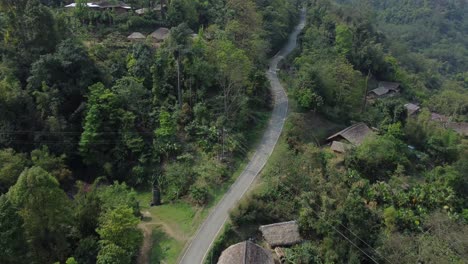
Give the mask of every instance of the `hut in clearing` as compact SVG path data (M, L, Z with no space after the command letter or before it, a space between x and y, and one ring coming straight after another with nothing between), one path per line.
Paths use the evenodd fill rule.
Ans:
M249 241L245 241L237 244L232 245L223 251L217 263L220 264L275 264L272 256L269 252L258 245Z
M364 140L369 136L373 134L372 130L365 124L363 123L357 123L333 135L326 139L330 142L337 141L341 141L345 140L353 145L357 146L361 145Z
M133 32L132 34L127 37L127 39L134 41L138 41L145 40L146 38L142 33L138 32Z
M302 239L300 235L298 225L296 221L290 221L288 222L277 223L273 224L260 226L259 230L261 231L264 239L269 244L271 248L290 246L300 243Z
M170 30L167 28L161 27L149 35L157 42L162 42L166 39L167 39L170 33Z

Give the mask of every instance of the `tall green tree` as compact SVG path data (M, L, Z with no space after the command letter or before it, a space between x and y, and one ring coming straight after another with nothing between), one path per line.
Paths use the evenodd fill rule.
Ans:
M9 200L6 195L1 195L0 198L0 250L2 253L0 256L0 263L9 263L13 264L18 263L23 263L27 262L29 256L28 253L28 247L25 236L23 225L23 220L16 209Z
M19 178L17 183L11 188L7 194L13 205L19 209L19 213L23 220L26 237L30 247L33 263L48 263L58 261L64 261L70 253L70 248L69 239L72 233L71 224L73 220L71 210L71 203L64 191L60 189L58 181L55 178L40 167L33 167L24 171Z

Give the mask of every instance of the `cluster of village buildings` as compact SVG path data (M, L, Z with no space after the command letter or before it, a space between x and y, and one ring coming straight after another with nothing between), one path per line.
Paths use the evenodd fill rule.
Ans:
M365 123L357 123L327 138L327 140L331 145L331 150L337 153L344 153L354 146L358 146L362 144L366 138L373 134L375 129L371 129ZM397 96L400 92L400 84L392 82L380 82L377 88L370 91L367 97L367 101L372 102L378 99ZM468 136L468 123L464 122L453 122L450 117L433 112L431 114L431 120L440 124L445 128L454 130L457 133L463 136ZM419 113L421 109L420 105L416 103L408 103L403 106L407 109L408 117L413 117Z
M85 3L84 6L93 10L100 11L111 10L117 13L125 13L133 10L131 6L122 2L119 2L102 0L101 1L89 2ZM157 4L152 8L142 8L134 10L136 14L139 15L143 15L151 11L155 12L159 12L166 8L166 5L161 6L161 4ZM74 3L70 3L72 4L65 5L65 8L75 8L80 4Z

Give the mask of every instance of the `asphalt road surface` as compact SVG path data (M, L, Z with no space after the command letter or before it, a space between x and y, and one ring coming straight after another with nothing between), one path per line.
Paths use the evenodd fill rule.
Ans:
M297 45L297 37L304 27L306 19L306 12L304 8L301 14L300 23L291 34L287 43L281 51L271 59L267 76L270 81L272 94L274 95L274 108L267 128L253 156L242 173L221 200L211 212L192 239L189 245L186 249L179 263L184 264L202 264L218 234L219 234L228 218L229 211L236 206L238 202L248 190L261 170L262 170L275 147L282 131L288 111L288 99L286 93L277 76L277 69L279 62L291 52Z

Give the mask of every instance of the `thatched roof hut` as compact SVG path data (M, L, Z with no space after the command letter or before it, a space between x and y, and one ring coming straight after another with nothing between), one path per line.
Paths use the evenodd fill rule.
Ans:
M407 109L408 115L409 116L414 115L415 113L419 112L420 108L421 107L416 104L410 103L408 103L403 106Z
M249 241L245 241L240 243L233 245L224 250L221 255L217 263L220 264L274 264L274 260L269 252L258 245Z
M291 246L299 243L303 240L300 235L298 225L296 221L288 221L290 222L285 222L272 224L268 225L260 226L259 230L261 231L264 238L267 243L273 248L280 246Z
M339 141L343 139L349 142L354 145L358 146L369 136L373 134L372 130L365 124L363 123L357 123L331 136L326 140L329 141Z
M435 122L446 123L450 121L450 118L444 115L443 115L436 113L431 113L431 120Z
M141 33L139 32L133 32L132 34L127 37L127 39L132 40L143 40L147 38Z
M400 91L400 85L399 83L389 82L379 82L378 86L377 88L370 91L369 94L371 96L379 97L392 94L399 93Z
M453 130L459 134L463 136L468 136L468 123L466 122L451 122L446 125L446 126L448 129L452 129Z
M170 31L168 28L161 27L149 35L157 42L161 42L168 38Z
M393 82L389 82L381 81L383 82L379 82L379 87L382 87L388 90L388 91L399 92L400 92L400 83Z

